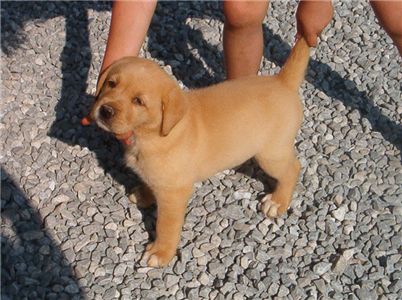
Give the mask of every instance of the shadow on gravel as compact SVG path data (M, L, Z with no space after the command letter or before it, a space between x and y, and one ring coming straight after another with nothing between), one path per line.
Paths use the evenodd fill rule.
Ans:
M156 9L148 34L148 50L154 58L163 61L166 65L170 65L175 76L179 80L188 88L196 88L203 87L225 80L225 74L223 60L223 54L218 47L209 43L203 38L203 30L197 28L193 28L186 24L186 19L191 18L223 20L223 13L222 3L218 1L204 2L204 3L189 1L183 2L173 1L171 2L159 2ZM213 71L213 75L209 73L204 66L204 64ZM198 52L197 56L192 53Z
M361 116L369 121L372 127L372 130L380 133L384 139L391 143L400 150L402 159L402 125L397 123L381 113L381 111L367 95L365 92L361 92L353 81L348 80L340 76L337 72L332 70L328 65L317 60L311 59L309 64L309 68L305 79L316 88L320 90L330 97L340 100L346 106L359 111ZM278 35L274 34L264 24L264 38L265 42L264 56L269 60L273 62L277 65L282 66L289 54L291 49Z
M70 145L79 145L87 148L95 154L100 166L129 191L133 187L138 184L138 178L123 164L123 151L121 145L110 135L92 126L84 127L80 125L80 119L87 114L94 98L86 93L88 74L91 64L92 56L90 44L88 9L102 11L111 9L110 3L87 2L5 2L1 6L2 22L1 26L2 50L6 55L11 55L14 49L18 48L25 38L23 27L26 22L33 21L38 24L48 19L63 16L65 20L66 41L60 58L62 71L62 87L60 99L57 103L55 109L56 118L49 131L50 136Z
M87 114L89 107L94 98L86 94L86 85L92 58L88 26L90 21L87 12L89 8L100 11L110 10L110 4L95 2L58 2L52 3L32 2L4 2L1 9L2 19L1 35L3 52L8 55L24 41L24 23L31 20L37 22L58 16L64 16L66 27L66 41L61 57L63 75L61 97L55 108L56 118L48 134L70 145L85 146L95 153L100 165L128 190L138 184L138 179L122 162L122 149L119 143L109 135L93 127L83 128L79 123L80 118ZM208 85L224 79L223 55L217 46L209 44L203 37L203 29L194 29L185 23L188 17L205 18L223 20L222 4L218 2L159 2L149 32L148 49L152 56L171 66L175 76L190 88ZM311 60L307 80L330 97L338 99L351 108L359 110L361 115L369 121L374 131L381 133L384 138L402 151L402 126L382 114L380 110L366 94L360 91L353 82L343 78L327 65L315 60ZM264 25L265 50L264 54L267 59L281 66L289 53L291 47ZM208 66L211 72L205 70L204 64ZM196 58L194 51L199 53Z
M94 96L86 94L88 75L92 58L88 26L89 22L86 8L82 10L81 3L67 4L64 13L66 20L66 42L61 55L62 69L62 85L61 98L55 107L56 119L49 131L49 135L58 139L70 145L79 145L82 147L86 147L94 153L101 167L113 177L116 181L125 186L127 191L131 190L137 184L138 180L134 173L126 167L123 161L123 150L119 142L109 134L93 126L83 127L80 123L80 119L88 114L90 107L94 100Z
M29 205L29 201L25 195L9 177L2 167L1 172L1 214L2 218L1 241L1 299L83 299L83 293L71 267L61 251L45 228L37 211Z

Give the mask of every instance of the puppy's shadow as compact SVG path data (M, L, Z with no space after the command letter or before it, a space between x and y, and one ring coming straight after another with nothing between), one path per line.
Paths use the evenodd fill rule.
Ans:
M273 193L277 187L278 183L277 179L264 172L259 166L255 160L256 159L250 159L241 165L233 169L237 172L240 173L249 178L252 178L262 183L264 188L264 193L262 196Z

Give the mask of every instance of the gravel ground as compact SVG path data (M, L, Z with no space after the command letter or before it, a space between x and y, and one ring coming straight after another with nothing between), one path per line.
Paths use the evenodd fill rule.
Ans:
M401 223L402 217L402 178L401 157L402 141L401 60L391 41L378 25L368 4L361 2L335 2L336 15L313 54L306 82L302 88L305 106L305 120L296 143L303 168L291 208L287 215L275 221L267 220L258 209L258 200L264 187L262 174L253 162L247 163L237 171L225 171L198 185L189 207L178 256L164 269L149 269L139 262L145 246L154 233L155 210L141 211L129 203L125 190L138 181L121 163L121 147L113 138L95 128L83 128L78 124L91 102L108 32L110 4L89 2L69 3L51 3L3 2L1 11L2 85L1 117L2 209L1 243L2 247L2 299L267 299L272 297L294 299L402 299ZM157 61L187 87L203 86L223 79L221 3L159 3L142 55ZM265 50L262 72L266 74L276 72L288 54L295 32L294 12L296 3L273 1L264 26Z

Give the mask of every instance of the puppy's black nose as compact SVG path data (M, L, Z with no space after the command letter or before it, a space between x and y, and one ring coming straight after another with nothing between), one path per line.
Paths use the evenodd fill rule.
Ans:
M106 105L102 105L99 110L99 114L101 119L105 120L109 120L114 114L114 109L110 106Z

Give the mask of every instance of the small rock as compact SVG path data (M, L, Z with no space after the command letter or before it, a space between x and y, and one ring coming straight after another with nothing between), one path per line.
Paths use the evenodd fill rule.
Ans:
M40 58L36 58L35 60L35 64L39 66L43 66L44 64L43 60Z
M334 201L338 207L342 204L343 200L343 199L342 195L337 194L334 198Z
M98 267L95 271L94 273L94 277L99 277L104 276L106 275L106 271L103 267Z
M196 247L194 247L192 251L193 256L194 258L198 258L204 256L204 253Z
M279 289L279 285L275 282L273 282L270 286L268 290L269 295L272 296L277 295Z
M376 299L375 295L366 288L358 288L355 292L356 295L359 300L372 300Z
M49 245L44 245L40 247L39 252L43 255L49 255L50 253L50 249Z
M117 230L117 225L115 223L111 222L112 223L109 223L105 225L105 229L115 231Z
M60 194L62 195L59 195L53 198L53 201L52 199L53 204L57 205L58 204L67 202L71 201L70 197L66 196L68 195Z
M70 294L75 294L79 292L79 289L77 285L75 284L70 284L65 287L65 291Z
M123 263L121 263L117 265L114 270L113 273L114 276L119 277L124 275L127 268L127 265Z
M225 270L225 266L221 263L215 260L208 264L208 269L211 274L215 276L219 274L224 274Z
M251 197L251 193L246 191L235 191L233 194L234 199L237 200L246 199L250 199Z
M238 292L233 295L233 300L243 300L245 299L243 295L240 293Z
M210 280L208 276L205 272L202 272L198 278L198 281L203 285L208 285L210 282Z
M327 262L321 262L314 265L313 270L316 274L321 275L325 274L327 272L331 269L331 264Z
M178 276L169 274L167 275L166 275L164 279L166 284L166 287L169 288L178 283L180 278Z
M342 255L346 260L350 260L352 258L356 251L354 248L352 248L350 249L344 250L342 254Z
M89 207L87 210L87 216L91 217L97 213L99 211L94 207Z
M333 211L332 212L333 217L339 221L343 222L342 221L344 220L347 209L347 206L340 206L340 207L336 209Z
M334 273L339 274L339 275L343 273L348 265L348 260L342 255L340 255L336 261L334 263L332 267Z
M45 234L41 231L37 230L34 230L30 231L24 232L22 236L24 240L30 241L35 240L41 239L44 235Z
M112 287L105 291L105 292L102 298L107 300L111 299L115 299L116 297L116 291L117 293L116 287Z
M247 269L250 263L250 262L247 256L242 256L244 257L241 257L240 261L240 265L241 265L243 269Z
M97 222L103 224L104 220L104 218L102 214L98 213L96 215L95 213L94 220Z

